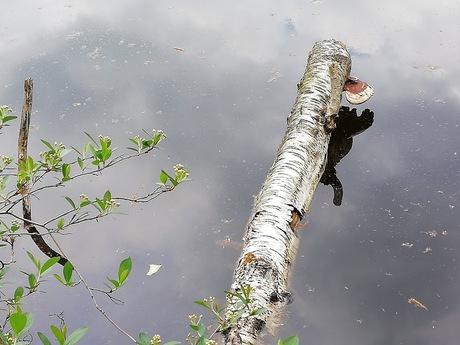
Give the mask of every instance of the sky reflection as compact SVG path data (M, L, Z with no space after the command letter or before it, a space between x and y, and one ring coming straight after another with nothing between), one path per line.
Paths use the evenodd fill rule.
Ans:
M147 205L126 208L127 216L117 216L74 230L73 234L59 239L92 285L100 285L106 275L114 275L115 261L131 255L135 266L128 286L118 295L126 304L119 307L99 296L102 306L133 335L141 331L162 334L164 340L183 340L187 332L188 313L203 313L192 302L229 288L239 251L214 244L224 238L241 241L252 204L273 161L304 69L306 58L315 41L331 37L344 41L352 53L353 73L373 86L377 93L365 106L375 111L375 125L355 138L352 151L336 168L345 190L342 207L332 205L332 188L319 185L302 236L292 284L295 298L279 337L298 333L303 344L457 344L459 323L457 254L460 243L457 209L459 196L459 122L460 84L458 32L459 12L457 1L405 3L400 1L368 2L354 0L336 3L325 1L255 1L220 3L208 1L83 1L73 4L45 0L29 5L13 2L3 5L0 43L4 50L2 57L0 103L10 105L18 115L21 109L23 80L31 76L35 83L32 152L40 152L39 138L76 145L86 140L82 132L109 135L123 147L129 136L153 128L161 128L169 136L155 156L125 165L122 171L108 173L105 184L93 180L45 195L42 200L80 194L83 188L95 193L113 185L116 193L140 193L154 186L161 168L171 169L178 161L186 165L193 181ZM89 325L91 329L83 343L120 344L127 341L96 313L83 289L66 290L49 281L46 285L47 293L31 298L27 305L38 315L44 315L35 328L44 332L55 318L46 315L63 311L70 328ZM2 152L16 152L16 127L2 133ZM51 210L46 203L34 202L34 214L46 218ZM164 265L153 278L145 275L151 262ZM413 296L428 306L428 312L406 303ZM25 248L34 248L23 240Z

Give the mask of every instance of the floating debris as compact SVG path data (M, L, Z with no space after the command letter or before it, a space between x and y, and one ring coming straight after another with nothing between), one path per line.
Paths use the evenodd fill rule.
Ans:
M414 298L409 298L408 301L409 304L414 304L414 306L424 309L427 311L428 311L428 308L422 303L416 299Z
M433 237L437 237L438 233L436 230L432 230L428 231L422 232L429 236L433 238Z
M149 276L150 276L156 273L162 266L161 264L150 264L149 267L149 269L147 273L145 274Z
M268 83L275 82L282 76L281 72L277 69L275 69L273 73L274 73L267 81Z
M219 246L221 246L225 248L229 248L237 250L241 250L243 247L243 243L231 240L232 239L227 238L226 239L218 240L215 241L215 244Z
M428 63L425 67L429 70L433 71L441 69L441 66L433 65L429 64Z
M179 52L183 52L186 50L184 48L178 47L174 47L173 49Z
M408 242L404 242L406 243L402 243L401 246L409 248L412 248L413 246L413 244Z
M78 31L71 33L66 36L65 39L66 40L72 40L77 38L83 35L83 32L81 31Z
M427 253L432 252L432 248L431 247L427 247L421 252L423 253Z

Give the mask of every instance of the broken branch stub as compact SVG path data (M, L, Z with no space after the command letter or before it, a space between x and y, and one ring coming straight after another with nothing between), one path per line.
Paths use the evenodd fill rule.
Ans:
M309 55L305 73L298 86L297 97L287 121L287 129L278 151L277 156L257 197L247 228L244 240L245 244L234 273L233 291L240 293L241 287L251 286L253 290L251 297L251 308L266 308L267 312L250 316L248 312L224 330L225 344L255 344L263 327L273 332L279 322L284 308L292 299L288 287L289 278L296 255L298 244L297 228L302 217L310 205L314 192L323 172L331 131L334 127L334 116L338 113L343 89L351 71L351 58L344 44L332 39L316 43ZM231 296L226 316L229 323L236 312L237 300L233 301Z
M50 258L59 257L59 264L64 265L68 260L49 246L35 226L31 223L32 217L32 209L30 197L30 181L22 181L18 192L23 195L22 203L23 209L23 216L24 220L23 225L30 235L37 247ZM33 80L29 78L24 83L24 97L22 113L18 138L18 172L21 166L25 166L28 156L27 152L30 121L32 111L33 89Z

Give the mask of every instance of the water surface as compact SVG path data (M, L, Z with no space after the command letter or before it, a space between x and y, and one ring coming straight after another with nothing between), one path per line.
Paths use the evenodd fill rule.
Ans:
M27 4L16 2L2 5L0 41L3 48L0 101L21 113L23 79L33 77L35 84L31 153L40 151L39 138L79 146L86 138L83 131L111 136L121 149L129 136L154 128L162 128L169 137L157 154L124 164L121 170L104 173L104 183L96 178L43 195L43 200L62 200L63 195L95 194L111 188L113 193L140 194L155 186L160 169L183 163L191 172L192 181L153 202L123 209L128 215L114 215L95 223L88 223L58 238L91 285L101 287L106 276L116 275L116 263L129 255L134 261L133 277L117 296L125 302L121 307L98 295L99 302L116 321L134 336L139 332L160 333L164 340L185 340L189 313L204 313L192 301L212 295L222 297L222 291L229 288L239 250L215 244L224 239L240 242L254 200L274 159L310 49L316 41L333 37L346 43L352 55L353 73L374 86L376 94L365 106L376 112L374 126L354 139L353 151L336 166L345 191L342 207L332 205L332 188L319 185L302 236L292 283L294 301L278 337L299 334L302 344L457 344L460 317L457 261L460 244L458 215L459 199L459 119L460 87L458 30L459 10L457 1L420 1L416 4L400 2L258 1L220 3L209 1L81 1L74 3L43 0ZM38 316L33 331L47 331L48 324L59 322L53 314L62 312L71 330L84 325L91 327L82 344L116 344L129 343L96 311L82 286L69 291L50 280L42 286L47 293L30 296L26 307ZM2 134L2 152L16 152L15 126ZM36 201L33 206L35 215L42 220L54 215L47 202ZM145 276L150 263L164 265L154 277ZM408 298L415 298L427 306L428 311L409 305ZM17 254L34 247L24 239L17 247Z

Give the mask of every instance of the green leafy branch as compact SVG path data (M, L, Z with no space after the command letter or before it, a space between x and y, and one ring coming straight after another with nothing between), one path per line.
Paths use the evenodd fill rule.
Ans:
M72 280L72 275L74 271L74 267L70 261L68 261L63 267L63 275L61 276L58 274L54 274L54 277L62 284L69 287L72 287L78 284Z
M9 115L7 115L13 111L8 107L9 106L3 105L1 106L0 107L0 128L1 130L4 126L8 126L8 124L7 123L17 118L16 116Z
M128 147L128 149L132 150L140 154L144 152L147 152L154 148L158 143L167 137L165 133L161 130L154 129L150 132L143 130L143 132L147 135L146 139L138 135L134 137L129 139L136 147Z
M206 299L195 301L194 303L204 308L212 313L217 326L212 333L207 331L211 328L205 325L202 321L203 316L189 315L190 327L195 333L187 335L187 342L191 345L217 345L217 342L211 339L218 333L222 333L243 317L251 317L268 312L266 308L257 308L254 304L251 295L254 289L249 285L247 286L240 286L237 291L225 291L226 299L234 311L229 319L226 313L228 306L221 306L213 296ZM297 336L292 336L278 341L278 345L299 345L299 340Z
M112 292L118 289L123 286L126 282L131 271L132 267L132 261L129 257L120 262L118 273L118 277L117 279L113 279L107 278L112 285L104 284L111 289L109 292Z
M0 333L0 340L5 344L13 345L24 344L29 344L29 341L21 341L29 331L34 321L34 316L30 313L22 311L21 306L23 304L22 299L27 295L36 292L40 284L42 277L58 262L59 258L51 258L42 263L42 261L31 253L27 252L29 257L36 269L36 273L25 273L28 278L28 285L26 288L30 291L25 295L25 290L22 286L18 286L15 290L12 298L7 300L8 308L8 321L11 331L6 333ZM131 258L126 258L120 262L118 270L118 275L116 279L107 278L111 285L106 285L111 289L108 291L103 291L96 288L89 287L80 274L69 261L63 267L63 272L62 276L54 273L54 277L62 284L69 287L73 287L78 284L72 278L73 272L76 272L80 279L88 290L97 309L112 323L123 333L129 337L133 342L137 341L120 328L98 305L92 291L101 291L108 295L120 288L126 283L131 272L132 266L132 262ZM56 340L58 345L75 345L84 335L88 329L87 327L81 327L68 335L67 326L64 324L59 327L51 324L50 328ZM49 338L41 332L38 332L38 337L44 345L52 344ZM0 281L8 270L8 269L4 266L0 271Z
M0 176L0 195L4 201L0 201L0 216L12 216L22 221L22 218L11 213L12 208L21 202L26 197L34 195L48 188L53 188L61 186L65 183L80 177L97 174L103 170L120 162L146 153L155 148L158 143L167 136L160 130L155 130L151 132L143 131L148 135L148 139L142 139L138 136L130 139L132 143L137 143L138 148L129 148L139 153L132 155L122 155L109 160L114 150L111 146L111 139L104 136L99 136L99 143L88 133L84 133L92 140L84 145L81 152L72 147L79 155L76 161L64 163L63 158L73 150L68 149L61 143L52 144L45 140L41 140L48 150L40 153L40 160L36 161L31 157L27 157L24 163L19 165L17 187L20 193L16 189L4 194L5 189L11 179L11 175ZM112 197L110 191L106 191L102 198L95 198L92 202L83 194L79 195L82 200L78 205L68 196L64 196L72 208L44 223L29 222L35 226L44 229L49 233L60 230L84 221L95 220L112 213L120 206L120 201L127 201L131 203L148 202L165 192L172 190L189 176L189 171L185 169L183 165L177 164L174 168L174 178L163 169L159 178L159 187L147 194L139 197ZM36 187L34 183L40 180L46 174L51 172L58 172L62 174L58 183ZM2 156L0 160L0 168L4 168L12 162L13 158ZM90 212L81 209L89 205L95 207L98 212L96 216L91 216ZM94 169L88 169L84 163L87 159L91 159L93 164L98 166ZM71 176L72 167L75 163L79 165L81 172ZM30 182L34 185L27 190L20 190L25 184ZM1 210L8 205L6 212ZM90 151L93 155L86 156ZM55 226L50 227L51 223Z
M29 284L28 288L30 292L35 292L40 284L40 278L46 273L59 261L59 257L50 258L42 264L40 259L35 257L33 254L27 251L27 254L37 269L37 274L32 273L28 274L28 280Z
M25 294L25 287L19 286L14 290L13 297L6 301L8 307L7 312L7 318L11 331L6 333L0 332L0 339L3 344L13 345L28 344L31 342L23 340L33 324L35 319L33 314L28 312L23 312L22 307L24 297L37 291L43 276L50 271L53 266L59 261L59 258L50 258L43 262L28 251L27 254L35 267L36 273L25 273L27 276L28 284L26 287L29 293ZM76 343L84 334L87 330L81 329L74 332L67 338L66 335L66 325L63 329L59 329L59 333L56 332L57 326L50 326L57 339L59 344L72 345ZM38 334L44 345L51 344L49 340L44 335L39 332ZM0 281L8 271L8 267L3 267L0 270Z
M189 317L191 329L197 334L195 335L189 334L187 340L190 345L206 345L216 333L222 332L234 324L246 313L249 317L261 314L267 312L266 308L254 308L251 296L250 296L253 290L249 285L246 287L240 285L240 292L225 291L227 302L236 306L232 309L237 311L227 320L225 313L227 306L220 306L216 299L213 296L206 299L195 301L194 303L208 310L214 315L214 319L218 325L216 329L209 335L207 331L208 328L202 322L202 316L190 315Z
M83 327L79 328L73 332L67 337L67 325L64 324L61 328L51 324L50 328L56 340L59 345L73 345L77 343L86 333L88 331L88 327ZM52 345L51 341L42 333L38 332L37 334L43 345Z
M168 173L163 170L161 170L160 179L160 183L163 185L167 185L168 181L172 183L171 189L175 188L178 185L185 180L186 180L189 175L189 171L185 169L183 165L179 164L176 164L173 168L174 169L175 177L170 176Z
M79 203L68 196L64 197L70 206L68 210L42 223L37 222L28 216L15 213L15 207L24 202L29 202L31 196L36 196L46 189L59 187L87 175L100 175L102 171L126 160L146 154L155 148L166 136L160 129L150 132L144 131L146 138L138 136L129 139L135 147L127 147L136 154L123 154L115 157L112 140L106 136L99 135L96 139L88 133L84 133L89 139L80 153L76 148L67 149L65 144L41 140L46 149L40 153L38 159L28 155L26 150L21 151L24 158L18 165L16 186L11 186L11 181L14 176L11 172L14 158L0 155L0 246L9 245L12 257L9 263L0 262L0 281L10 268L4 266L13 264L13 244L17 238L27 234L19 231L26 222L28 232L32 226L34 231L27 233L34 238L48 233L65 258L64 253L51 234L84 221L98 219L116 211L120 205L119 201L140 202L148 202L163 193L171 190L188 177L189 172L181 165L174 166L175 173L173 178L162 169L159 180L160 187L143 196L129 198L112 196L111 191L107 190L102 197L90 199L81 193ZM43 262L28 251L27 254L36 268L36 272L26 273L28 285L16 287L12 297L3 301L8 305L6 321L11 328L11 332L0 332L0 343L15 345L20 344L30 344L29 340L22 339L33 323L33 314L22 311L23 297L38 291L44 275L59 261L59 257L50 258ZM57 281L66 286L73 287L82 283L88 291L97 310L121 332L135 342L137 341L117 325L98 305L93 292L97 291L107 294L112 301L117 301L111 294L125 285L132 268L132 260L128 258L121 261L116 278L108 278L108 291L90 287L75 267L68 261L64 263L62 274L53 274ZM66 324L59 326L51 325L50 328L58 344L72 345L79 341L88 329L84 327L68 334ZM5 115L11 111L8 107L1 107L0 128L17 117ZM38 332L39 338L44 345L52 344L45 334ZM57 178L57 183L45 183L45 174ZM27 135L25 133L21 148L27 148ZM78 153L74 162L68 158L72 152ZM46 233L39 233L36 228L46 229ZM139 342L145 341L145 337L140 335ZM169 179L164 180L163 174L167 174ZM79 279L72 278L75 272ZM90 208L94 209L98 212L91 212Z
M160 335L155 335L151 338L150 338L144 333L140 333L139 335L139 339L136 343L136 344L143 345L161 345L162 343ZM170 342L165 343L162 345L177 345L182 343L177 341L172 341Z

